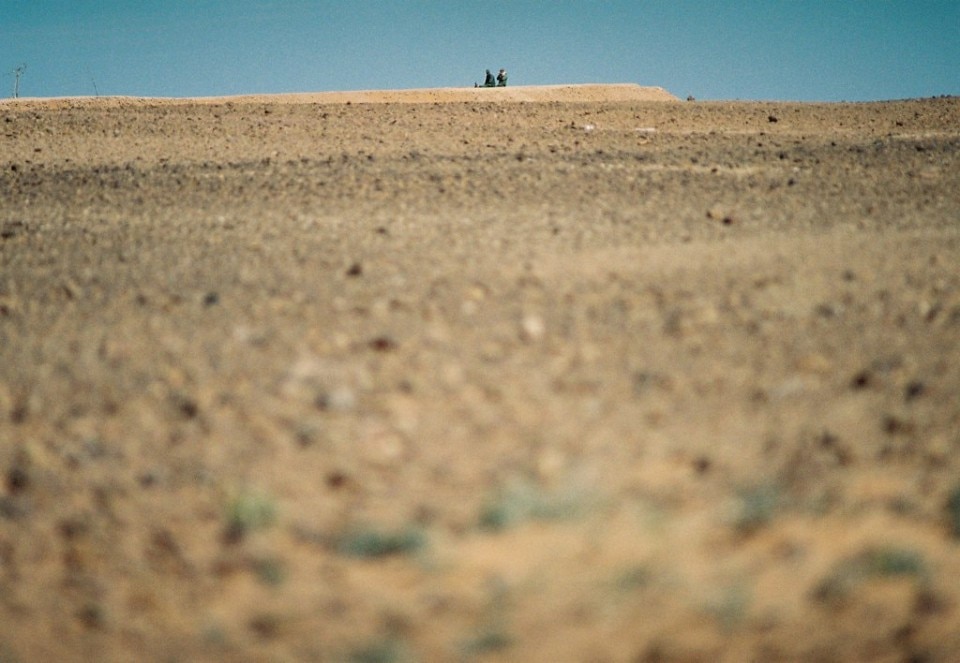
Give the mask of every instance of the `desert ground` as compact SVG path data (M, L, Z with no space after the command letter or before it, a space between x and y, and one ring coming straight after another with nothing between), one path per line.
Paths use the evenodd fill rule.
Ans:
M557 86L545 89L397 91L200 99L21 99L0 101L0 662L46 661L543 661L798 661L957 662L960 656L960 98L866 103L700 102L637 86Z

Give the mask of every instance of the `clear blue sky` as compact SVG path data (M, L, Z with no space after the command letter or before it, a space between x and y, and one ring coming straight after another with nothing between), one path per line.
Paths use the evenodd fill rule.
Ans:
M124 95L143 96L205 96L250 93L467 86L482 79L484 69L508 68L511 85L578 83L634 83L661 86L679 96L693 95L699 99L868 100L960 94L960 0L121 0L0 0L0 97L12 97L15 67L26 64L20 83L20 96Z

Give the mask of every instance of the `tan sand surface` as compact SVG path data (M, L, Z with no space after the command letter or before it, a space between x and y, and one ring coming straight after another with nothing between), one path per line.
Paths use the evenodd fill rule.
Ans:
M571 84L565 85L516 86L489 88L443 88L343 91L304 93L241 95L224 97L184 98L149 98L122 96L109 97L31 98L0 100L0 104L15 103L20 107L51 108L94 106L100 108L119 106L170 104L174 105L271 103L276 104L304 104L403 103L407 104L434 103L498 102L503 103L530 102L544 103L553 102L571 103L629 101L677 101L676 97L660 87L644 87L634 84Z
M631 86L560 86L170 100L115 98L0 102L0 661L958 661L960 650L960 98L852 104L674 101L666 92Z

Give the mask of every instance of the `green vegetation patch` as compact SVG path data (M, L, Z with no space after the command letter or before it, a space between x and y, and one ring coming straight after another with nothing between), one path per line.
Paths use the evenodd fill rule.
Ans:
M532 520L559 520L575 517L583 512L584 504L582 496L575 492L546 492L528 483L520 483L501 490L482 507L478 523L482 529L495 532L504 530L523 521Z
M378 558L420 552L427 544L428 540L426 535L421 528L409 528L398 531L384 531L368 528L359 528L343 534L337 541L335 547L337 552L350 557L363 558Z
M945 513L950 534L955 538L960 539L960 485L957 485L948 496L945 507Z
M855 556L839 562L830 574L814 587L813 598L822 601L841 600L851 593L857 586L874 578L909 577L925 583L929 577L929 571L921 554L909 549L894 547L870 548Z
M350 653L346 660L350 663L405 663L412 660L406 648L394 639L390 638L375 642L357 649Z
M490 653L502 651L510 647L513 643L513 638L500 629L493 629L485 630L462 644L461 650L464 655L470 657L475 656L479 656Z
M277 587L283 584L287 576L287 572L285 564L279 558L271 557L266 557L253 560L252 565L256 577L264 584L270 586Z
M780 490L775 486L765 485L740 491L738 507L735 517L735 528L742 534L752 533L769 524L782 506Z
M649 586L653 578L653 574L650 568L645 565L635 565L624 569L615 576L613 583L615 588L623 592L631 592Z
M228 541L235 542L242 540L250 532L271 526L275 522L277 510L275 502L269 496L256 492L248 492L244 491L235 497L227 507L225 536Z

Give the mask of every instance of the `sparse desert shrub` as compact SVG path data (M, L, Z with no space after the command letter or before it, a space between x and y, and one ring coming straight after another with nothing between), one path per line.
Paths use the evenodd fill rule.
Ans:
M506 649L512 645L513 639L500 629L489 629L481 632L475 637L470 639L463 643L461 650L464 655L469 657L481 655L492 652L497 652Z
M241 540L252 531L272 525L276 517L276 507L274 501L266 495L256 492L242 492L233 499L228 507L226 517L225 537L228 542L237 542Z
M881 547L868 549L857 555L839 562L829 574L814 588L813 597L821 601L830 601L841 600L851 593L856 587L872 578L883 578L903 576L912 577L924 583L928 580L928 570L921 554L913 550L894 547Z
M730 631L743 621L747 614L751 598L749 589L744 583L738 583L725 588L713 601L708 602L707 610L719 623L725 631Z
M351 663L401 663L411 660L404 647L393 638L375 642L351 652L347 660Z
M924 577L926 573L926 567L920 554L911 550L895 548L882 548L870 551L864 556L863 561L869 574L879 576L895 576L904 575L920 577Z
M768 524L772 519L780 507L781 501L779 489L775 486L757 486L739 492L739 502L735 518L735 527L740 533L749 534Z
M652 577L651 570L645 565L636 565L625 569L616 575L614 581L614 585L618 590L625 591L631 591L645 587L650 584Z
M955 538L960 538L960 485L957 485L948 496L945 507L947 522L951 535Z
M376 558L394 555L413 553L419 551L425 547L427 540L425 533L419 528L410 528L394 532L363 528L358 528L342 535L336 542L336 550L341 554L352 557L363 558Z
M267 557L254 560L252 564L255 573L257 577L263 584L271 586L278 586L282 584L286 578L286 567L280 559L273 557Z
M556 520L574 517L583 510L583 501L581 496L575 492L555 492L547 493L535 486L528 483L518 483L500 491L482 507L478 523L483 530L500 531L525 520Z

